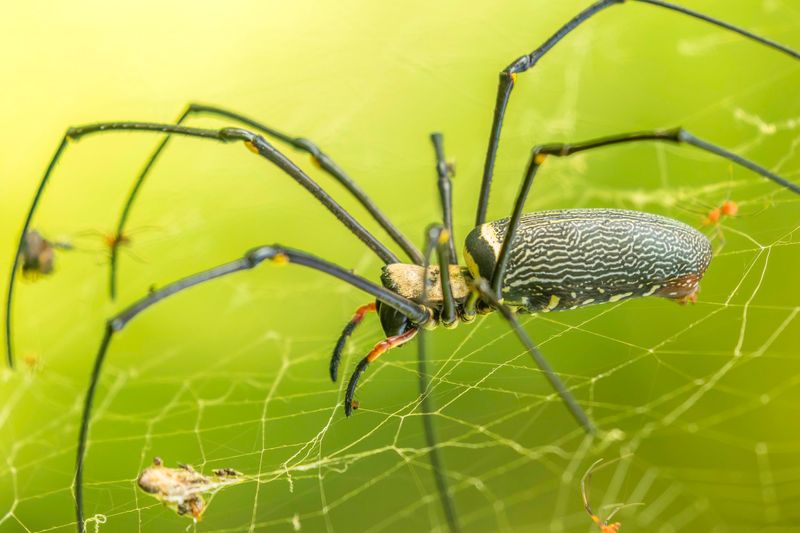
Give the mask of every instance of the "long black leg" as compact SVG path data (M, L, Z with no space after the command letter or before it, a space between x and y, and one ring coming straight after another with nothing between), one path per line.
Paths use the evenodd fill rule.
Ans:
M733 162L763 176L768 179L796 193L800 193L800 186L777 175L751 161L697 137L681 128L675 129L625 133L572 144L558 143L541 145L534 147L514 208L492 276L492 287L495 294L500 299L500 292L512 245L523 212L526 199L536 173L548 156L564 157L580 152L612 145L644 141L661 141L688 144Z
M450 267L453 263L451 262L449 242L451 242L448 230L441 225L434 225L428 228L425 261L423 265L427 267L431 253L434 249L437 255L440 273L439 280L443 298L440 322L446 327L452 326L457 321L457 310L450 279ZM428 270L426 267L423 277L423 302L426 298Z
M359 379L368 366L386 352L394 348L411 341L417 334L420 331L421 327L414 325L407 329L401 334L389 337L376 344L370 352L357 364L356 368L353 372L346 388L344 407L345 415L349 417L354 409L354 398L355 392Z
M427 353L427 332L422 328L418 335L418 374L419 378L420 406L429 459L440 500L450 533L460 532L460 527L455 502L448 483L446 465L438 447L439 441L435 420L432 414L435 410L429 389L430 383L427 365L428 358Z
M94 363L85 399L80 426L77 451L74 487L76 500L76 514L79 533L85 532L83 509L83 469L85 452L92 406L103 363L114 334L122 329L135 317L155 304L190 287L237 272L254 268L264 261L269 260L277 264L295 264L309 267L337 278L373 296L384 304L393 307L405 315L416 324L422 325L429 320L430 315L423 307L397 294L354 274L343 268L301 251L276 245L255 248L246 253L242 258L205 270L169 284L134 303L107 321L103 338Z
M544 357L519 323L514 313L498 300L487 281L481 278L475 281L474 285L480 295L492 308L497 309L511 326L517 336L533 358L536 364L562 399L570 412L587 434L593 435L597 432L595 426L560 379L555 373Z
M307 190L335 216L340 222L363 242L386 263L399 263L399 258L357 221L315 182L292 162L260 136L247 130L238 128L209 129L193 128L168 124L128 122L96 123L95 124L68 129L49 165L38 188L23 225L10 274L6 303L6 353L9 366L13 367L14 362L11 329L11 316L14 282L25 237L29 229L30 223L54 168L68 143L79 139L89 134L114 131L140 131L173 134L225 142L242 141L249 149L276 165Z
M337 382L339 364L341 360L341 356L348 338L351 336L355 329L363 320L366 314L377 311L377 307L375 302L360 306L356 311L351 319L346 325L340 335L334 348L329 366L329 374L333 382Z
M429 458L440 500L449 529L452 533L460 531L460 527L454 499L449 488L445 463L439 449L435 420L431 414L435 409L429 390L430 381L427 366L427 336L423 327L418 333L418 361L419 389L426 442L429 449ZM448 259L449 249L445 243L446 239L452 243L447 228L440 225L435 225L428 228L426 236L422 298L423 304L428 305L428 268L432 254L436 249L441 271L445 272L450 263ZM449 275L445 278L440 276L441 290L445 301L441 318L444 323L445 316L450 322L445 323L447 325L455 321L455 304L449 280ZM438 161L443 162L443 154L440 149L441 145L434 137L433 141L436 148ZM446 196L442 195L444 205ZM444 311L449 307L453 311ZM439 174L441 184L442 173Z
M260 122L238 113L218 107L192 103L182 113L176 122L178 126L193 114L205 114L218 116L230 119L245 125L266 136L280 141L310 154L316 164L341 184L353 195L395 242L403 249L413 262L420 264L422 259L421 253L414 245L386 216L358 185L320 148L310 140L300 137L293 137L268 126ZM117 235L124 235L126 223L133 205L146 178L169 141L171 136L167 135L153 152L135 181L122 209L117 227ZM117 247L116 243L111 249L110 276L110 293L113 300L116 293L117 263Z
M11 333L12 323L12 304L14 292L14 284L25 244L26 237L34 214L33 206L29 211L25 219L11 267L6 299L5 330L5 344L7 361L9 368L13 368L14 364L13 345ZM32 206L37 205L44 191L46 185L47 179L67 145L67 139L65 136L61 141L45 173L45 177L41 182L34 195Z
M457 264L457 254L454 243L453 224L452 193L452 184L451 179L453 175L453 170L448 165L445 159L443 143L443 137L441 133L432 133L431 138L435 150L436 160L436 169L438 178L437 182L443 214L443 222L445 229L450 233L448 238L450 253L450 264Z
M486 220L487 211L494 165L503 122L510 95L516 81L517 74L524 72L534 67L540 59L570 32L599 12L612 5L624 3L626 0L600 0L585 9L564 25L540 46L532 52L517 59L504 69L500 74L497 96L489 139L476 215L476 226L483 224ZM785 46L757 35L744 29L686 8L660 0L635 0L640 2L664 8L711 24L738 34L796 59L800 59L800 53Z

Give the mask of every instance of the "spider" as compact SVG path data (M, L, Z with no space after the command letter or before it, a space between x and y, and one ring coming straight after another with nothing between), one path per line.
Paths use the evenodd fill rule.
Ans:
M703 221L703 225L707 226L712 225L719 224L723 218L736 216L738 212L738 204L731 200L725 200L720 206L710 209Z
M487 222L486 217L494 166L507 104L520 74L533 68L558 42L596 14L625 0L598 0L576 15L530 54L523 55L501 71L473 230L466 236L463 268L458 262L452 228L451 167L446 162L441 134L432 134L443 221L428 228L424 250L420 251L381 211L334 160L309 139L291 136L231 110L191 103L174 124L134 122L106 122L68 128L46 170L24 223L8 287L6 310L6 349L9 366L14 364L11 319L14 280L29 227L48 180L64 151L74 142L89 135L122 131L166 134L140 173L122 210L115 235L125 235L125 222L144 181L173 134L240 145L276 166L303 187L384 262L380 285L307 252L275 244L251 249L240 258L191 275L152 291L107 320L88 383L78 438L74 489L78 529L83 532L83 465L92 406L103 364L114 335L144 310L184 289L264 263L303 266L339 279L372 296L376 300L359 308L344 328L333 351L329 375L336 380L342 350L349 336L368 313L377 313L386 336L357 365L346 388L344 411L348 417L359 404L353 399L357 383L367 367L388 350L409 342L423 330L472 322L478 314L499 311L583 429L591 435L596 431L594 424L548 364L516 318L518 313L551 312L645 296L657 296L679 301L691 299L711 259L711 244L702 233L676 220L643 212L612 209L570 209L523 214L524 206L538 169L551 157L561 157L618 144L653 141L687 144L742 166L798 194L800 188L759 165L680 128L623 133L581 142L536 145L532 151L510 218ZM268 137L308 153L317 166L337 180L357 199L410 260L404 262L270 142ZM798 60L800 53L728 23L661 0L631 0L669 10L733 32ZM199 114L213 115L245 126L205 129L182 125L188 117ZM115 295L118 241L111 248L109 290Z
M616 504L612 506L612 510L604 520L593 512L590 502L591 480L593 474L597 469L604 459L597 459L587 470L581 479L581 494L585 511L588 513L591 519L600 529L602 533L618 533L621 527L621 522L608 523L620 510L626 507L642 505L642 503L624 504ZM607 463L606 466L611 463Z

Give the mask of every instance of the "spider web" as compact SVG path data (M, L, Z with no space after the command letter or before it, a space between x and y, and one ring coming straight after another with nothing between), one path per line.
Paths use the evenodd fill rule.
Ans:
M595 440L585 437L501 319L491 315L469 326L430 334L430 394L449 483L464 530L586 531L591 525L580 503L580 477L599 456L611 462L594 475L592 502L599 515L613 503L645 503L618 513L626 531L731 531L789 527L798 520L800 434L796 426L800 379L797 348L800 337L798 208L800 200L753 175L690 149L659 145L620 148L551 163L534 187L529 209L610 205L668 214L708 231L717 250L696 306L679 307L665 300L647 299L524 318L524 326L602 431ZM415 348L398 349L371 366L359 387L360 408L350 420L342 415L343 383L330 384L326 371L334 338L364 295L314 273L269 266L193 289L144 314L114 339L96 399L87 454L85 500L89 531L243 531L247 530L364 531L446 530L422 432ZM74 529L71 485L77 428L88 373L103 319L121 307L106 301L102 253L61 255L57 276L22 286L16 312L22 371L4 374L0 420L4 463L0 468L0 531L65 531ZM220 200L219 181L264 173L263 166L224 146L199 154L196 142L178 141L160 165L135 212L132 227L144 228L122 265L120 302L128 302L181 275L233 258L253 245L275 241L315 251L373 279L379 262L342 231L334 234L329 217L291 187L270 189L252 179L241 194ZM676 118L643 102L638 110L659 125L682 124L760 162L796 183L800 178L800 104L792 91L800 79L796 65L768 55L753 77L736 85L719 73L738 64L737 51L752 49L711 29L676 22L679 41L653 45L653 62L679 54L688 92L712 79L719 83L706 98L673 102L684 113ZM603 68L631 65L623 20L608 17L563 44L558 58L535 74L554 83L521 84L512 98L492 199L491 216L503 216L513 197L531 139L581 139L643 122L597 103L607 96L587 89L602 80L622 101L642 99L656 82L610 83ZM61 180L48 191L49 202L72 197L81 180L99 187L91 197L74 199L67 212L42 210L40 228L71 238L100 219L112 221L116 207L102 204L104 173L138 168L154 139L87 140L64 161ZM407 157L398 139L345 162L353 175L380 176L365 184L399 226L416 236L437 214L429 149L420 142ZM446 135L447 153L457 158L456 238L469 230L493 87L488 83L479 98L449 85L440 66L462 67L455 55L444 53L426 61L401 57L394 64L414 68L429 91L444 84L457 92L456 110L477 118L469 133ZM193 525L136 488L136 476L158 455L170 466L187 462L203 473L228 466L244 473L245 481L214 494L202 522ZM333 154L356 150L355 141L337 135L369 112L353 108L314 130L316 139ZM358 329L345 351L346 371L383 335L373 316ZM380 188L410 175L427 197L408 207L397 202L405 193ZM700 226L707 211L728 198L737 202L740 214L712 227ZM522 21L503 34L510 50L527 50L533 42ZM785 21L757 29L779 39L793 26ZM375 81L364 106L381 101L385 82ZM113 164L97 165L96 152L114 153ZM299 113L292 124L308 131L308 116ZM470 21L453 22L454 35L466 30ZM208 177L201 181L166 177L187 174ZM281 222L308 215L308 225ZM720 62L713 73L702 74L709 61ZM429 129L409 129L418 139ZM534 104L549 98L552 108Z

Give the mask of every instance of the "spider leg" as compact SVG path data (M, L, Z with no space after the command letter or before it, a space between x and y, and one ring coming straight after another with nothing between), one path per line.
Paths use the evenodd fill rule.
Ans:
M504 118L511 92L516 82L517 75L534 67L542 57L567 35L594 15L611 6L623 3L627 0L599 0L582 11L560 28L548 39L534 51L515 60L500 73L498 89L484 167L481 187L478 201L475 227L485 223L495 161ZM796 59L800 59L800 53L774 41L762 37L742 28L692 10L661 0L634 0L677 12L738 34Z
M428 228L427 236L426 265L433 249L436 250L439 266L440 285L442 292L442 308L439 320L445 327L453 327L457 321L457 308L450 280L450 266L453 264L448 243L452 242L449 232L446 228L440 225L434 225ZM426 296L428 270L426 267L423 277L423 301Z
M437 165L436 166L438 179L437 181L443 213L443 219L444 227L449 233L449 245L450 257L449 262L452 264L458 264L456 251L454 243L453 228L452 197L452 184L451 179L453 175L453 171L449 168L445 159L443 144L443 137L441 133L432 133L431 138L435 152Z
M427 332L421 327L417 339L418 378L420 398L420 410L423 415L423 426L427 445L429 449L429 459L440 500L450 532L455 533L460 531L460 527L454 499L449 487L446 467L438 446L439 441L436 428L435 420L431 414L435 410L429 389L430 383L427 367ZM452 247L453 239L446 226L435 225L428 228L425 247L422 301L427 306L428 268L431 256L436 249L441 272L447 272L450 264L455 262L453 256L448 257ZM442 166L444 161L440 135L434 134L432 138L436 150L440 189L444 210L445 225L448 221L447 206L450 196L443 191L449 190L449 175ZM456 309L448 274L444 277L439 276L446 307ZM440 319L444 322L444 315L449 320L454 320L454 312L443 311ZM442 187L443 175L447 180L447 187ZM449 240L450 248L446 245Z
M293 137L246 116L226 109L213 106L191 103L181 114L175 124L180 125L191 116L202 114L223 117L240 123L266 136L280 141L310 154L314 162L348 190L361 204L387 233L406 253L415 263L420 264L422 259L421 253L413 244L388 218L346 172L342 169L320 148L310 140L300 137ZM128 217L142 185L171 138L171 134L167 134L152 153L136 179L121 211L117 227L117 235L123 235ZM111 248L109 281L111 298L115 298L118 261L117 246Z
M199 272L174 282L150 293L109 319L106 323L103 337L94 362L84 402L78 439L74 485L78 531L84 533L85 527L83 516L83 467L91 413L94 397L104 361L114 334L120 331L135 317L155 304L190 287L237 272L254 268L266 260L279 264L295 264L311 268L337 278L373 296L384 304L393 307L405 315L415 324L424 325L430 318L428 311L416 303L371 282L341 267L301 251L277 245L259 247L251 250L239 259ZM381 354L376 346L374 358Z
M475 282L475 288L478 292L493 308L498 310L506 320L522 343L527 349L540 369L566 405L570 412L587 434L593 435L597 432L593 423L558 376L557 376L541 353L522 327L511 309L500 302L486 280L479 277Z
M586 511L595 523L599 523L600 519L593 511L590 503L591 481L593 473L597 466L603 462L602 458L594 462L584 474L580 481L582 500Z
M344 405L345 415L349 417L352 414L354 393L361 375L369 365L381 356L385 352L408 342L416 336L419 328L415 326L410 328L400 335L389 337L377 343L369 353L359 362L350 379L347 386Z
M428 360L427 349L427 331L422 327L417 335L418 361L418 370L420 401L420 408L430 463L440 500L450 532L455 533L460 531L459 521L454 498L449 486L447 478L447 469L439 447L439 440L434 415L435 407L430 392L430 382L427 364Z
M331 380L336 383L338 375L338 368L340 363L343 350L347 340L352 334L355 329L363 320L366 314L370 312L376 312L377 308L375 301L361 306L357 309L350 321L346 325L337 341L332 355L329 369Z
M209 129L195 128L169 124L130 122L109 122L69 128L62 139L42 178L24 222L11 269L6 301L6 353L9 367L14 367L13 346L11 331L11 313L15 279L25 238L30 226L31 221L54 168L69 143L88 135L116 131L134 131L175 134L227 143L238 141L243 142L247 148L277 166L307 190L321 203L348 229L382 259L386 263L399 263L399 258L364 227L315 182L290 160L260 136L247 130L238 128Z
M796 193L800 193L800 186L773 173L758 164L697 137L682 128L626 133L575 143L559 143L539 145L533 148L532 153L514 208L492 276L492 289L499 299L503 280L509 257L512 243L517 231L527 197L535 175L548 156L565 157L573 154L598 148L625 143L647 141L670 142L681 144L688 144L715 155L729 160L762 176Z

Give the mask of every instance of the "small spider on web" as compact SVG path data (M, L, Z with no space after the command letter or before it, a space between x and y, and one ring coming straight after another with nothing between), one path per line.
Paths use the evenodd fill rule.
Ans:
M690 207L683 207L682 209L687 212L692 213L701 217L700 227L711 230L708 234L710 242L714 245L714 255L718 255L722 250L726 244L726 240L724 232L723 225L740 214L740 203L732 198L730 186L724 200L716 199L711 203L695 200L690 202ZM733 166L729 164L728 176L728 180L732 182L733 178ZM747 216L753 216L763 211L764 209L753 212L747 213Z
M89 230L79 233L77 237L88 237L100 240L103 247L102 249L106 254L106 258L109 260L115 259L120 250L124 249L129 256L138 262L145 263L143 259L137 255L131 250L136 236L156 228L148 226L124 231L109 231Z
M619 503L606 506L611 508L611 512L603 519L593 512L590 502L591 480L593 473L600 468L600 464L604 461L602 458L594 462L584 474L581 480L581 492L584 508L594 523L598 525L602 533L618 533L621 527L621 522L608 523L620 510L626 507L645 505L642 503L623 504ZM611 461L604 466L612 464Z
M712 244L716 243L714 247L714 254L718 255L725 246L727 242L724 231L724 227L730 220L742 216L746 217L753 216L763 212L764 208L754 211L750 211L744 214L740 213L741 204L729 197L723 200L710 204L702 205L701 209L687 209L688 211L702 216L701 227L710 229L709 239Z

